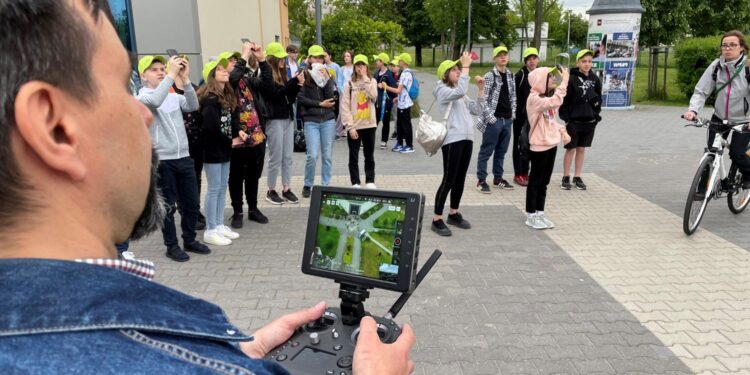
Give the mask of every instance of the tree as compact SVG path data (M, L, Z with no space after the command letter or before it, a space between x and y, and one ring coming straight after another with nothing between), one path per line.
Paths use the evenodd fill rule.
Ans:
M305 41L308 36L314 33L314 20L309 13L309 0L288 0L289 30L291 35L299 38L300 40Z
M688 0L692 9L692 14L687 20L692 34L697 37L717 35L722 34L727 31L736 29L741 31L746 32L750 29L750 0L733 0L729 1L705 0Z
M522 33L521 37L524 39L528 38L527 31L527 26L534 18L534 33L532 41L530 45L540 49L541 43L541 35L543 23L548 23L548 38L554 39L555 43L564 43L567 38L567 16L563 17L563 8L561 3L557 0L514 0L512 3L514 12L511 18L514 24L521 24L522 28Z
M688 19L691 17L690 0L643 0L641 4L645 11L642 15L640 37L640 44L644 46L657 46L661 44L670 44L682 37L689 29Z
M416 66L422 66L422 47L433 44L439 41L439 35L430 19L428 12L425 8L423 0L396 0L397 9L401 9L398 13L402 15L400 23L404 31L404 34L410 44L415 47Z

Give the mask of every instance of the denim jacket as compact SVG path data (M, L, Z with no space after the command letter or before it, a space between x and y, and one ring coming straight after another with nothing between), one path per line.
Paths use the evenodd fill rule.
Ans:
M0 259L0 374L113 374L289 374L275 363L248 358L237 347L238 342L253 340L228 322L222 310L217 306L123 271L77 262L36 259Z

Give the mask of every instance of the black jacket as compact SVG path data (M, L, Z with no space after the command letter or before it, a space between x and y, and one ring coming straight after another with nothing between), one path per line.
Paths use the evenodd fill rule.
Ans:
M229 162L231 158L232 138L238 136L239 127L238 126L238 111L234 110L223 109L216 96L210 95L201 104L201 112L205 155L204 160L205 163L222 163Z
M297 78L292 78L283 85L279 85L274 82L271 68L267 61L260 62L261 78L261 93L270 114L270 119L291 119L293 116L293 105L300 90Z
M319 123L325 121L335 119L334 108L323 108L318 104L327 99L334 98L334 79L330 78L323 88L318 87L310 75L308 69L305 72L305 82L297 98L298 102L298 109L301 108L303 121L306 121Z
M526 66L523 66L515 75L515 81L517 102L516 106L516 118L525 120L526 114L526 106L528 97L530 93L531 87L528 80L528 76L530 72Z
M600 114L601 110L602 90L602 85L596 74L592 70L585 76L577 67L570 70L570 77L565 98L559 112L560 118L567 123L571 122L582 123L595 123L601 120Z

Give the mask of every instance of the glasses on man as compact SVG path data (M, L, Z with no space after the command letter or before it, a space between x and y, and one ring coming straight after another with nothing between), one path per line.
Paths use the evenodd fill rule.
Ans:
M721 46L722 49L734 49L738 47L739 45L740 44L732 43L722 43Z

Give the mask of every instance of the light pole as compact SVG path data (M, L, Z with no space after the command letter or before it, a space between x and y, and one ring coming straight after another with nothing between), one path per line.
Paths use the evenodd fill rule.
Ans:
M566 48L569 49L570 49L570 34L571 16L571 10L568 10L568 20L567 39L567 43Z
M316 41L318 45L322 45L322 40L321 23L322 13L321 0L316 0L315 3L316 25Z
M468 2L468 19L467 42L465 51L469 51L470 50L471 38L471 21L472 5L472 1L470 0Z

